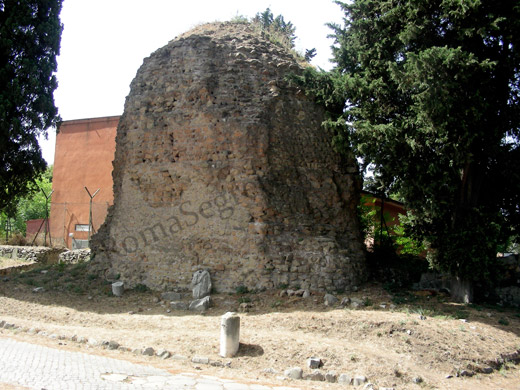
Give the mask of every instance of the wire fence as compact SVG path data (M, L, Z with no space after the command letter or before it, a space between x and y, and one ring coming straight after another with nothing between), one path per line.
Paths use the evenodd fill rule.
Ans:
M107 202L103 203L92 202L92 206L88 203L51 203L50 222L50 241L53 246L64 246L72 249L76 249L88 247L90 237L97 232L104 221L107 215L109 205Z

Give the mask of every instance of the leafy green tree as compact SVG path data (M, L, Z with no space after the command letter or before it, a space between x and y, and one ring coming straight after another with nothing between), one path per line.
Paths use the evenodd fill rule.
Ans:
M0 0L0 211L16 202L16 198L30 192L32 187L27 185L45 171L46 166L37 139L39 135L45 135L48 128L55 125L59 119L57 109L54 103L53 93L57 86L55 74L57 68L56 57L59 53L60 40L62 28L59 17L63 0Z
M18 233L25 234L26 230L26 220L45 218L50 211L50 201L46 203L46 199L45 195L49 196L52 190L52 179L53 167L49 166L40 178L35 180L34 185L36 190L23 197L19 198L9 215L6 210L0 213L0 233L1 237L5 237L6 222L10 218L12 233Z
M344 25L331 25L335 42L333 51L336 68L330 73L309 71L297 81L306 86L328 108L329 116L326 126L335 132L337 149L347 152L351 146L358 156L373 169L375 176L385 192L398 192L410 210L407 222L415 236L424 239L429 246L429 259L435 267L461 277L481 281L489 278L498 244L517 232L520 226L520 145L519 141L520 97L520 7L517 1L451 0L353 0L350 4L338 2L345 15Z

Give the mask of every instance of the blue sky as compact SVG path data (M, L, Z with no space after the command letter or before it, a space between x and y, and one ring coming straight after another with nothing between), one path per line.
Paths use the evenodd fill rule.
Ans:
M69 120L122 114L125 98L129 92L129 86L144 58L175 37L201 23L230 20L237 15L251 17L269 7L275 15L282 14L286 21L290 21L296 26L297 50L316 48L318 53L313 61L314 65L327 69L331 66L329 62L331 40L326 38L331 30L324 25L328 22L341 22L342 15L339 7L330 0L303 1L291 0L266 1L226 0L217 1L205 0L149 0L145 2L134 0L64 0L61 20L64 25L57 74L59 86L55 93L55 100L63 120ZM49 130L49 139L41 141L44 157L50 165L54 162L55 130Z

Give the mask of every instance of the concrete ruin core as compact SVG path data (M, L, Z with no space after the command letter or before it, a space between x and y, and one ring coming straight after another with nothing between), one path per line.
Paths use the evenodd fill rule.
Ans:
M264 38L249 25L233 23L215 23L198 27L174 40L145 59L133 82L117 132L114 166L114 203L104 224L90 242L94 255L93 266L120 276L126 287L142 283L153 290L188 289L194 272L201 269L209 270L216 291L234 291L239 285L254 289L274 288L284 284L314 290L344 290L360 283L365 278L365 259L355 211L358 201L359 180L355 163L347 162L335 152L331 144L332 136L321 127L325 112L309 97L287 82L286 76L303 70L290 53Z

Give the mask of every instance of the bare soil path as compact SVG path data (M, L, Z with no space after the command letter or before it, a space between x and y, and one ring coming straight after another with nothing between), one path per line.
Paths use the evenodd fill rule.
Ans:
M305 373L310 373L305 360L314 355L325 361L321 371L365 376L378 387L392 387L396 389L520 389L520 372L516 364L520 359L520 316L518 312L495 307L453 305L445 296L417 296L410 293L391 294L376 285L366 286L355 293L338 295L361 299L365 305L357 309L338 307L328 308L323 303L323 294L313 294L308 298L280 296L280 290L257 293L212 295L214 306L204 314L171 310L169 303L160 301L160 294L147 291L126 291L122 298L111 296L109 282L89 273L85 263L73 266L52 266L11 275L0 281L0 319L17 327L9 329L0 328L0 335L41 344L146 363L175 372L197 372L220 377L307 388L343 388L344 385L282 379L284 370L291 367L302 367ZM243 302L251 303L249 312L241 314L241 347L237 358L225 359L218 357L220 316L228 311L236 311ZM178 357L166 359L144 356L131 351L147 347L166 350ZM115 351L99 345L102 341L115 341L122 346ZM213 364L192 363L192 357L208 357ZM36 287L43 287L45 291L34 293ZM492 374L482 373L492 368Z

